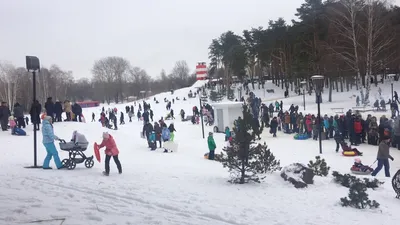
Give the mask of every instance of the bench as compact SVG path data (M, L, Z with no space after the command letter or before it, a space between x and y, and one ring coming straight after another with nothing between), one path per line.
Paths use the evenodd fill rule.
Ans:
M356 107L352 107L352 111L353 110L361 112L365 112L372 111L372 109L366 109L366 106L360 106Z
M332 108L330 109L336 113L344 113L344 108Z

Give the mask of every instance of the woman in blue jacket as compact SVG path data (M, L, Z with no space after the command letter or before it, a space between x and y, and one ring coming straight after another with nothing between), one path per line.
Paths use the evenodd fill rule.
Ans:
M52 117L48 116L46 116L43 120L42 124L42 128L43 144L45 146L47 153L46 157L45 157L43 165L43 169L52 169L49 165L51 158L54 157L54 161L56 165L57 168L60 169L63 167L59 157L58 154L57 150L54 143L54 140L59 140L59 139L54 133L52 122Z

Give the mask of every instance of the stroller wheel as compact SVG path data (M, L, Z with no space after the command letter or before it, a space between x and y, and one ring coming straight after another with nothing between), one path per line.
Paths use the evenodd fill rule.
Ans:
M72 170L75 169L76 165L76 162L73 160L69 160L69 164L68 162L67 167L68 170Z
M62 162L61 162L63 167L67 167L67 166L69 163L69 159L63 159Z
M86 169L87 168L92 168L94 166L94 162L93 159L87 159L85 162Z

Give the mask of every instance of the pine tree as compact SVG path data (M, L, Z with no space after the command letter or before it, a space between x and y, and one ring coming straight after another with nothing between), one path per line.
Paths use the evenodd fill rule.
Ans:
M233 129L235 136L231 143L231 147L225 147L220 157L220 161L226 169L227 167L232 176L229 182L243 184L251 181L256 182L261 182L265 177L266 173L280 170L280 163L270 151L265 142L263 145L254 143L256 133L252 132L253 117L246 105L243 105L243 119L239 117L235 122L235 126Z
M374 189L380 187L385 182L381 182L377 179L376 178L372 180L365 178L362 180L361 180L358 178L349 174L344 174L344 175L336 171L333 171L332 175L334 176L334 181L337 183L341 184L342 186L350 188L354 183L364 183L368 189L369 188Z
M369 200L368 195L366 192L367 188L366 184L357 179L357 181L351 185L350 189L349 190L348 198L346 197L340 199L342 206L348 207L346 206L348 206L359 209L363 209L367 207L372 208L378 208L380 204L374 200Z
M321 159L321 157L320 156L316 156L315 158L316 160L314 163L311 159L308 165L309 168L313 169L315 175L320 176L327 176L329 173L330 167L328 167L326 162L325 159Z

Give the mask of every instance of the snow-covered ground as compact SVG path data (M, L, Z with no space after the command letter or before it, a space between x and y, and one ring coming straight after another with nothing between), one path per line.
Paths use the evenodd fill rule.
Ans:
M100 225L104 224L127 225L155 224L160 225L287 225L291 224L308 225L338 225L397 224L400 219L398 211L400 200L396 199L389 179L383 177L383 171L377 177L387 182L384 186L376 190L368 190L371 199L377 200L382 206L377 210L358 210L340 207L339 199L348 195L348 189L333 183L331 175L325 178L315 177L315 184L301 190L295 189L292 185L281 178L279 173L270 174L264 183L258 184L233 185L226 182L229 174L218 162L204 160L203 154L208 151L206 139L202 139L201 126L179 121L179 110L184 109L189 116L193 105L198 105L198 98L177 101L172 106L177 116L175 122L176 131L175 140L179 145L179 152L164 154L161 149L153 152L147 148L147 143L138 135L142 128L142 122L136 121L120 126L118 131L110 131L118 144L123 171L122 176L117 173L115 163L111 161L111 175L107 177L102 176L103 164L96 163L92 169L86 169L83 164L78 164L75 170L58 170L25 169L24 166L33 165L32 126L27 129L28 136L24 137L11 136L9 132L0 132L1 153L0 164L0 225L28 224L32 221L66 218L62 225ZM272 138L266 129L262 136L283 166L296 162L306 163L318 154L318 142L312 140L300 141L294 140L292 135L278 133L278 138ZM100 113L101 107L83 110L88 123L79 123L67 122L54 124L55 133L61 138L69 139L73 131L77 130L85 134L91 143L85 154L92 155L93 142L100 142L104 128L97 122L90 122L91 112ZM323 141L323 155L331 169L344 173L348 173L354 158L344 157L339 153L335 153L335 141ZM350 108L355 105L355 98L349 98L354 94L359 94L354 89L350 92L338 93L334 92L333 103L327 103L327 90L321 108L322 114L334 114L331 108L339 107ZM161 103L156 105L150 97L149 101L157 119L167 114L163 99L178 96L182 99L186 96L190 88L177 90L173 96L168 92L155 96ZM365 154L361 159L366 165L375 162L377 147L363 144L358 148ZM255 92L266 101L283 97L283 92L271 84L266 84L275 90L275 94L268 94L264 97L262 92ZM391 165L392 176L400 167L400 151L391 148L391 153L395 160ZM298 104L302 110L303 96L297 96L284 99L284 107L288 108L292 103ZM315 97L306 95L306 112L316 112ZM46 153L41 143L41 133L38 133L38 160L41 165ZM219 152L225 144L223 134L215 134L215 140ZM381 87L386 100L390 95L390 84ZM51 225L59 225L61 221L47 221L35 224ZM373 88L371 101L375 100L376 89ZM67 157L66 152L59 151L61 158ZM125 104L117 105L119 110L124 110ZM212 127L205 127L206 137ZM395 89L400 86L395 83Z

